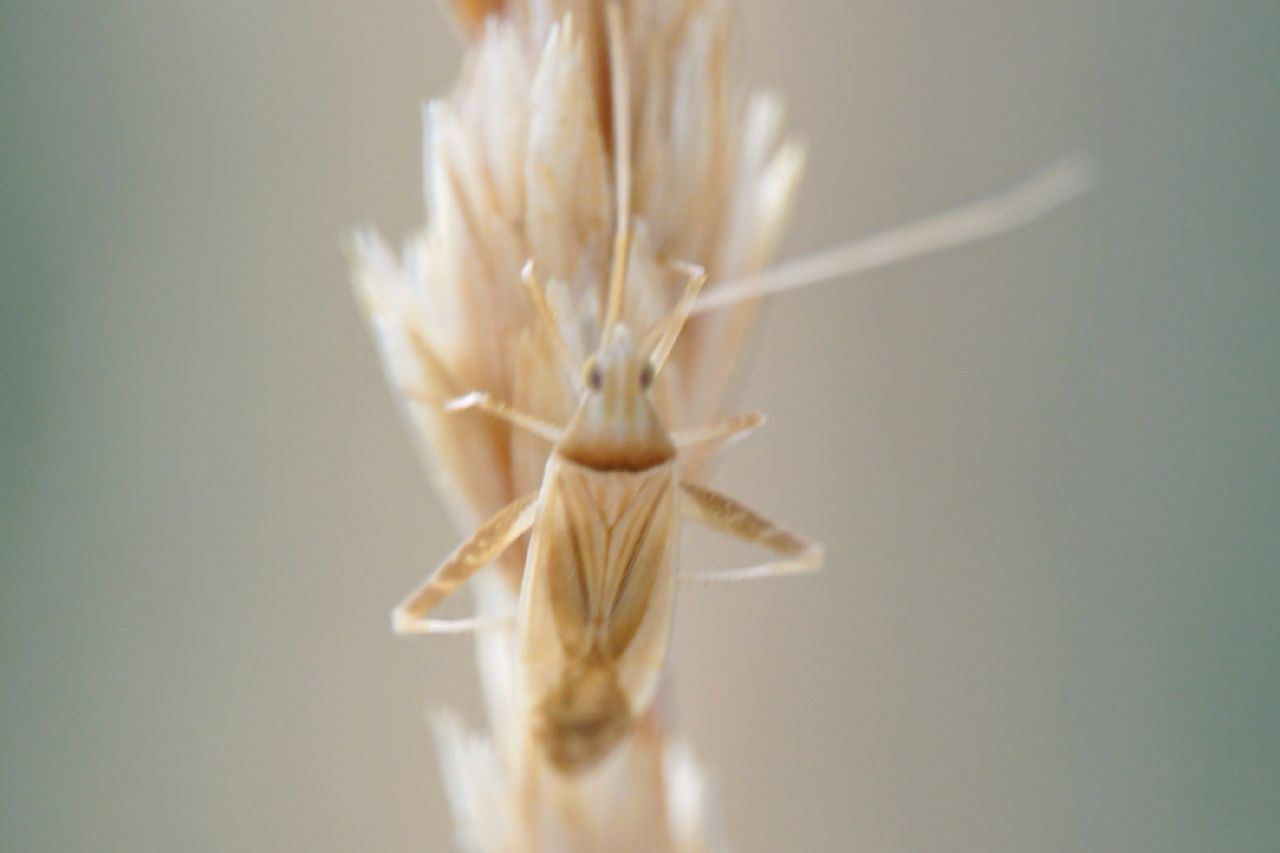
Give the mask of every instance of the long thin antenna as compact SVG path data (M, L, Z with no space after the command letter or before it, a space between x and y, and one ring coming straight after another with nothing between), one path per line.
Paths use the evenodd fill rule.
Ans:
M608 33L613 135L616 208L616 228L606 310L602 331L602 346L609 341L621 315L630 239L631 175L631 156L629 63L627 58L621 8L615 0L611 0L606 9Z
M822 252L783 263L750 276L722 282L705 291L692 308L693 315L763 296L869 271L999 235L1026 224L1062 206L1086 192L1093 185L1097 168L1092 159L1080 152L1064 157L1002 194Z

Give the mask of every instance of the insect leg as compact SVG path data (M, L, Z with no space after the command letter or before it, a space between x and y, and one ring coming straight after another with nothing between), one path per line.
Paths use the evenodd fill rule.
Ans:
M424 619L413 622L407 622L398 626L393 625L393 630L400 635L457 634L511 628L516 624L514 614L504 616L477 616L454 619Z
M509 504L488 520L465 541L415 590L392 610L392 631L400 635L460 632L495 626L505 620L482 617L458 620L441 620L425 619L426 615L479 569L493 560L533 525L538 503L538 493L531 493Z
M581 382L578 369L570 353L555 316L544 291L535 274L533 261L529 260L522 269L521 276L522 282L533 304L540 321L547 330L562 366L567 376L578 386Z
M759 545L782 556L784 560L743 568L697 573L685 576L687 580L706 582L728 582L810 572L821 567L823 555L821 546L792 534L730 498L704 487L683 481L680 485L680 510L685 517L742 540Z
M482 391L474 391L445 402L443 408L448 412L458 412L474 409L478 409L526 430L554 444L560 439L561 429L533 415L520 411ZM411 398L425 405L436 405L422 396L410 393Z
M676 265L689 275L688 282L680 298L665 324L659 327L660 336L652 346L650 360L655 374L660 373L676 342L685 324L698 296L707 280L707 274L702 266L680 263Z
M702 426L676 430L671 436L677 448L683 448L698 444L714 442L718 443L744 436L761 426L765 421L765 415L761 413L747 413Z

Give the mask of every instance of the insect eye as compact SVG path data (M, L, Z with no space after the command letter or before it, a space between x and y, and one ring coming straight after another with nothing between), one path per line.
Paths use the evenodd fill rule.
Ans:
M642 368L639 375L639 382L641 390L648 390L654 381L654 374L653 367L651 363L646 362Z
M588 388L593 391L600 391L603 385L603 376L600 367L596 360L593 358L586 363L584 370L584 379Z

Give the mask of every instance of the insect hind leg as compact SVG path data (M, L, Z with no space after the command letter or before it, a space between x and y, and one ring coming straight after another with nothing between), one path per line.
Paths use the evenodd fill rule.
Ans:
M812 572L821 568L824 554L820 545L791 533L729 497L699 485L683 482L679 485L681 514L712 529L765 548L781 556L782 560L742 568L695 573L684 576L684 580L712 583L731 582Z
M498 627L510 620L479 617L457 620L426 619L426 615L483 566L493 561L508 547L532 527L538 504L538 493L531 493L509 504L483 524L466 540L415 590L393 609L392 616L393 633L404 635L465 632Z
M506 630L512 628L515 624L514 616L477 616L454 619L438 619L424 618L395 624L393 616L393 629L398 635L409 636L472 633L495 630Z

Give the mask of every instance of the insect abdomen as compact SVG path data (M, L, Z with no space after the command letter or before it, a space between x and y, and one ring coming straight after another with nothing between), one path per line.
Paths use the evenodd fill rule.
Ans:
M534 734L553 766L565 773L576 773L588 769L606 755L627 732L631 719L630 708L614 669L597 654L592 654L589 658L569 664L557 685L547 693L538 706L534 722Z

